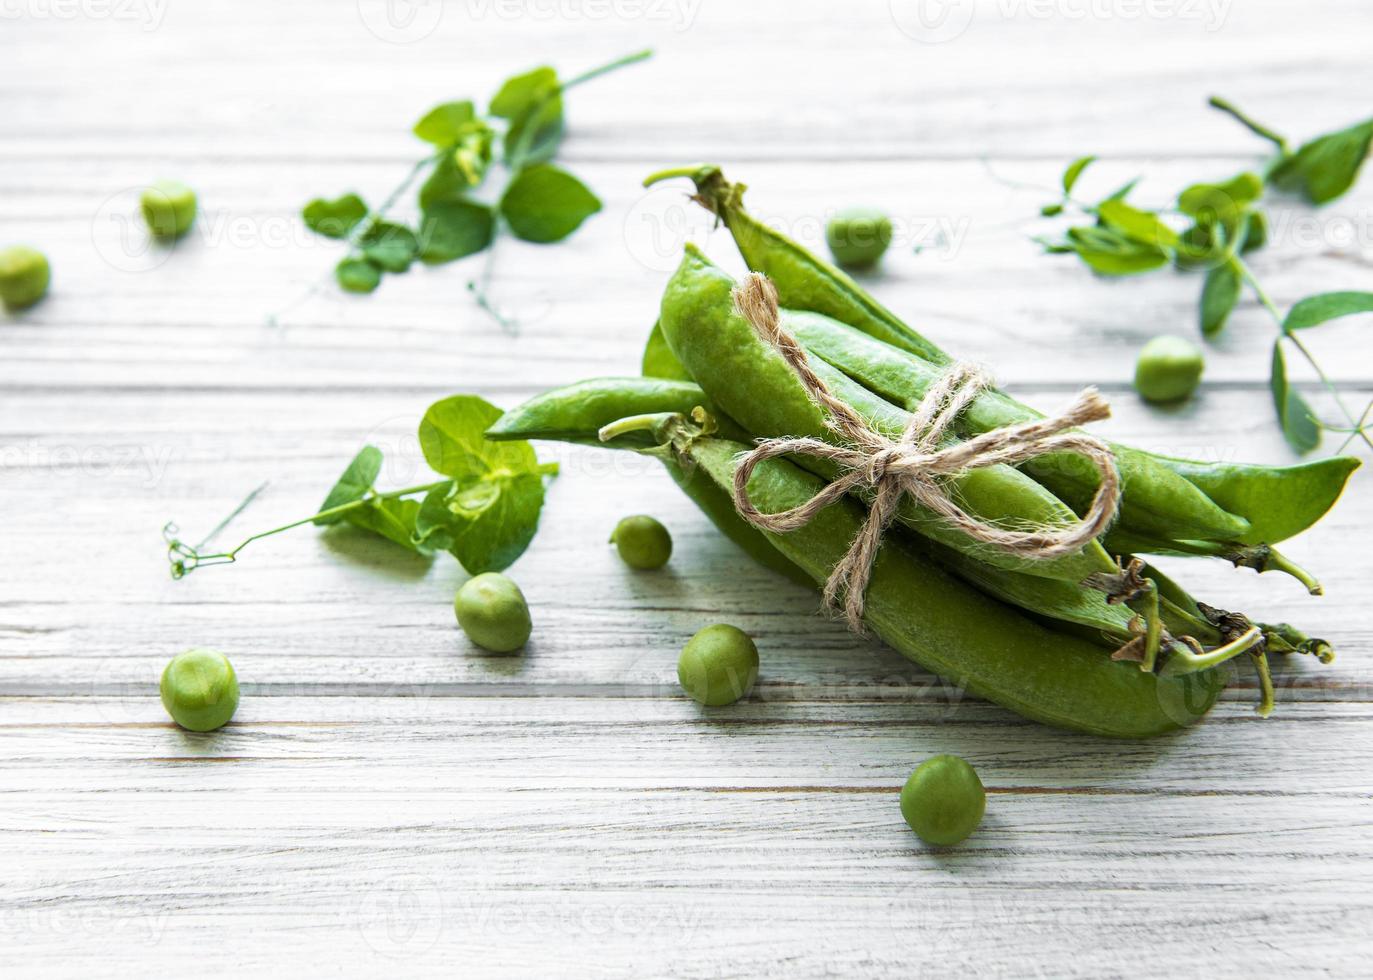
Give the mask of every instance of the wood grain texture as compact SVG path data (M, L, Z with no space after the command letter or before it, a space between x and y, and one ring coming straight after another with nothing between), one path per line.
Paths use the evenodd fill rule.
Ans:
M1053 733L984 703L817 615L814 596L756 567L716 535L653 462L608 452L541 445L561 466L536 543L512 570L535 606L536 637L521 658L480 656L456 631L449 602L464 573L447 557L421 563L346 531L301 530L253 545L236 566L169 580L158 531L170 519L196 537L264 479L271 485L225 538L309 514L345 461L365 441L387 450L386 485L403 486L423 471L413 427L428 402L461 389L509 405L553 383L635 370L663 281L688 238L737 269L727 238L675 187L639 188L651 169L706 158L749 185L752 208L813 244L834 207L876 201L897 217L899 243L870 287L887 303L1045 409L1096 382L1116 409L1102 432L1149 448L1207 459L1288 462L1265 384L1273 325L1247 302L1211 351L1203 393L1182 410L1151 410L1129 392L1134 351L1156 332L1193 332L1199 280L1175 275L1106 283L1029 242L1065 161L1096 151L1089 193L1147 172L1141 198L1162 203L1187 182L1259 164L1264 146L1203 105L1217 91L1298 138L1368 116L1370 10L1352 2L1179 3L1151 16L1135 5L951 3L953 36L933 45L911 37L913 2L619 5L600 18L578 4L419 3L409 28L385 21L385 2L135 3L111 6L9 5L0 29L0 238L38 243L55 263L53 295L0 328L0 970L6 976L266 975L683 976L1366 974L1373 871L1370 477L1361 472L1337 510L1286 550L1325 579L1326 597L1216 563L1168 562L1204 597L1326 635L1341 650L1336 664L1279 663L1279 712L1257 719L1253 678L1240 672L1205 726L1145 745ZM480 260L391 279L370 299L309 291L338 257L295 218L305 199L352 189L379 200L420 151L407 126L436 100L487 93L510 71L547 60L571 72L649 45L655 60L574 93L564 160L604 199L604 211L556 249L502 243L491 282L522 326L508 337L470 304L464 287ZM1281 306L1320 289L1367 288L1373 261L1373 180L1320 212L1290 206L1256 268ZM901 822L895 795L914 764L936 751L965 755L990 789L987 823L962 849L923 849ZM748 703L705 713L678 693L674 659L686 637L710 621L736 622L759 640L763 675ZM166 721L155 686L167 657L192 644L221 647L238 667L245 699L222 733L190 736ZM166 175L200 191L201 223L175 250L146 250L129 223L136 187ZM1373 397L1373 344L1365 321L1313 331L1311 344L1359 407ZM677 549L663 574L631 574L604 543L617 518L650 510L671 527Z

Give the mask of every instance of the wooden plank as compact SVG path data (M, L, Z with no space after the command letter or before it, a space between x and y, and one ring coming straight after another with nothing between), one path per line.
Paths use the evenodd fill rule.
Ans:
M1286 550L1324 577L1326 597L1210 562L1167 562L1207 599L1309 627L1341 649L1335 665L1279 664L1279 712L1258 720L1252 676L1240 673L1204 726L1152 743L1121 743L1052 732L978 700L815 614L816 597L759 569L721 540L650 460L543 445L562 464L536 544L512 570L535 604L535 641L520 658L479 656L456 630L449 602L464 573L446 556L425 565L353 534L304 530L258 543L238 565L169 580L157 533L173 517L194 538L264 479L271 486L233 529L247 532L306 515L364 440L387 450L386 484L404 485L424 470L412 433L425 404L452 391L478 391L503 406L584 375L633 372L666 275L687 238L738 270L727 240L676 188L640 189L650 169L705 158L751 186L750 207L813 246L834 207L877 201L897 216L901 237L870 286L883 301L1044 408L1100 383L1116 412L1102 432L1152 449L1210 459L1292 460L1273 423L1266 382L1274 325L1247 299L1213 348L1201 397L1174 412L1144 407L1128 389L1135 351L1160 331L1194 336L1198 279L1171 274L1107 283L1029 242L1066 160L1096 151L1087 197L1144 172L1139 200L1162 205L1186 183L1260 165L1264 145L1202 104L1217 91L1298 138L1368 116L1367 10L1338 0L1188 3L1131 13L1127 5L949 3L956 36L931 45L909 35L916 4L674 3L594 15L586 5L507 8L472 0L414 6L424 38L377 37L383 1L167 4L140 0L105 11L29 3L0 30L0 226L53 256L56 288L44 305L0 323L0 499L6 514L0 597L0 966L4 976L298 975L655 976L1007 975L1156 976L1367 972L1371 820L1367 786L1372 692L1368 474L1329 517ZM511 338L473 308L464 290L480 260L389 280L373 298L312 295L270 328L265 319L326 275L338 251L301 230L301 203L352 188L379 200L421 150L407 126L436 100L486 93L512 70L546 61L570 72L651 44L657 58L571 94L564 162L601 195L606 209L557 249L501 244L492 289L523 321ZM1275 243L1254 264L1280 307L1317 290L1362 288L1373 254L1373 188L1316 211L1281 201ZM944 750L973 760L990 790L987 822L962 849L928 850L901 823L895 795L916 761ZM674 661L684 639L707 621L737 622L758 638L765 664L751 701L705 713L679 694ZM239 716L220 734L191 736L168 723L155 687L166 658L192 643L228 651L244 683ZM137 186L164 174L190 181L204 206L198 231L169 254L127 239ZM1373 398L1373 348L1362 320L1313 331L1311 345L1359 408ZM604 543L617 517L648 509L670 525L677 550L663 574L631 574Z

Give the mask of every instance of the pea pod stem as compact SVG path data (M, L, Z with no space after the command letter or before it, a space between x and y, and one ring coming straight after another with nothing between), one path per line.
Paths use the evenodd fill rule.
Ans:
M1252 568L1261 573L1268 571L1280 571L1296 579L1304 585L1312 596L1323 595L1323 586L1310 573L1275 549L1267 546L1261 546L1254 548L1246 548L1237 554L1225 556L1238 567Z
M1226 643L1207 651L1199 653L1185 649L1184 644L1174 647L1162 667L1160 673L1166 676L1176 676L1210 669L1228 661L1239 655L1250 651L1263 640L1263 632L1258 626L1253 626L1238 637Z
M606 443L626 434L642 432L650 432L659 443L666 441L668 427L675 423L679 423L685 420L685 416L675 412L649 413L627 417L606 425L597 431L597 437L601 443Z

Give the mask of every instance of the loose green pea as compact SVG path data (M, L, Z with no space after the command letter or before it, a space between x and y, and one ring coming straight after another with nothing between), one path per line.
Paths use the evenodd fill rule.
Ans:
M455 612L459 625L470 640L478 646L495 653L511 653L524 646L530 637L532 627L529 609L525 597L513 580L501 574L492 572L475 576L460 588L455 599Z
M869 208L849 208L838 212L831 218L826 229L826 241L836 261L841 265L853 268L869 267L877 263L891 243L893 231L890 219L882 212Z
M225 656L213 650L195 648L178 655L169 662L161 677L160 692L162 703L173 720L183 728L197 732L207 732L220 728L232 718L239 703L239 687L233 667Z
M1140 352L1136 366L1135 387L1141 396L1150 402L1166 402L1180 400L1189 396L1196 390L1204 369L1204 356L1195 344L1177 336L1160 336L1149 341Z
M948 846L960 843L976 830L985 812L985 790L974 768L962 758L953 755L941 754L928 759L916 768L903 787L900 797L900 807L904 819L920 838L930 844Z
M157 238L172 239L182 236L189 230L195 219L197 211L196 196L190 188L180 182L163 180L155 182L144 191L141 197L141 208L143 216L152 234Z
M672 552L672 539L666 527L654 518L647 515L634 515L620 520L609 539L615 545L622 560L632 568L643 570L659 569L668 562Z
M18 310L27 308L37 303L47 292L51 277L50 265L46 257L40 252L28 246L18 245L0 249L0 300L7 309Z
M705 628L696 633L682 650L678 665L679 683L690 697L705 706L721 706L731 704L748 695L757 679L759 659L756 645L746 633L732 625L716 624Z

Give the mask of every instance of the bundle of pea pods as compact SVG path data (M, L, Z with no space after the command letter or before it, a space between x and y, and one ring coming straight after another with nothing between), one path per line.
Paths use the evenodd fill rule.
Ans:
M1275 705L1269 654L1302 654L1328 663L1335 653L1328 643L1283 623L1207 605L1149 563L1149 556L1172 555L1225 560L1243 568L1288 573L1317 595L1320 584L1273 546L1311 526L1334 505L1359 461L1341 456L1288 467L1188 461L1110 443L1122 485L1116 519L1105 533L1070 554L1031 560L976 541L906 496L884 536L866 587L862 624L906 657L974 693L1042 723L1114 737L1149 737L1195 722L1212 707L1237 664L1250 664L1258 679L1261 715ZM733 280L690 244L666 288L639 377L590 379L549 391L506 413L488 432L488 438L558 440L654 454L718 529L760 563L812 589L824 583L864 526L872 497L857 491L786 533L760 529L739 516L732 485L740 460L760 438L806 437L833 442L839 438L803 383L735 308ZM731 234L748 268L768 278L778 294L781 326L802 346L816 376L878 431L895 436L955 358L885 308L843 272L752 216L743 207L743 185L729 183L716 166L664 170L645 183L685 176L696 182L695 200L714 213ZM1070 523L1090 505L1102 477L1085 456L1052 451L1016 466L980 465L946 480L964 510L1005 527ZM749 499L763 513L778 513L805 503L837 476L833 461L805 456L769 458L755 468L748 482ZM999 390L986 389L954 421L952 439L964 440L1042 416Z

